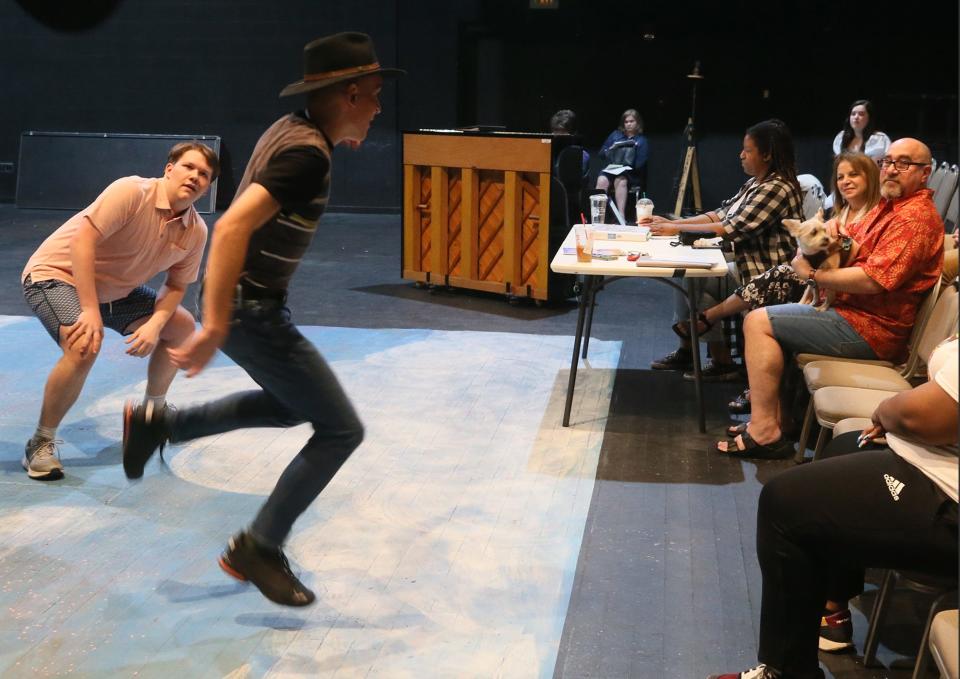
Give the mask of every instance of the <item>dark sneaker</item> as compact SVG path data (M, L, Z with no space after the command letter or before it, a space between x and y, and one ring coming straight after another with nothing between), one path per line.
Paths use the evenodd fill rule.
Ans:
M32 438L26 442L22 465L30 478L41 480L56 480L63 477L63 466L59 459L59 453L57 445L63 441L46 439L36 440Z
M851 615L849 609L845 609L822 617L819 635L819 650L829 652L839 652L853 648L853 633Z
M315 601L315 595L291 571L286 557L281 549L259 547L247 533L242 532L229 539L227 548L219 559L219 565L228 575L242 581L248 581L255 585L265 597L277 604L296 607L309 605Z
M710 675L709 679L780 679L781 675L779 672L763 664L754 668L737 673L731 673L715 675Z
M151 404L135 405L131 400L124 405L122 455L124 471L128 479L142 478L146 462L158 448L162 449L169 437L168 429L163 409L156 411Z
M688 348L681 347L676 350L650 363L650 367L654 370L687 370L693 368L693 364L692 351Z
M740 367L734 363L718 363L711 360L701 371L701 379L705 382L715 382L736 381L743 378ZM683 378L689 380L694 380L694 372L691 370L684 373Z

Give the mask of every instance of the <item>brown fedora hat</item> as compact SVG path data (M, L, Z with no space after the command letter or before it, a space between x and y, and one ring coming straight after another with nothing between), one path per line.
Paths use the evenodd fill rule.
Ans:
M302 80L286 86L278 96L284 97L302 93L325 87L335 83L370 74L379 73L385 76L394 76L406 73L401 69L381 67L375 53L372 39L368 35L357 32L344 32L317 39L307 44L304 49L304 76Z

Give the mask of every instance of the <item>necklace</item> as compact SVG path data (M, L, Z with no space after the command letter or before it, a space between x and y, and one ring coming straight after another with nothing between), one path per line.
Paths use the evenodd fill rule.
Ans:
M849 205L845 205L839 219L840 227L845 229L848 224L856 223L860 221L863 217L865 215L867 206L863 205L855 214L851 216L851 209Z

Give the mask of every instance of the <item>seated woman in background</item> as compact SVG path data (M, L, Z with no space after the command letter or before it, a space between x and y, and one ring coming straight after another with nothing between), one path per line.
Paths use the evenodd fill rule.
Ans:
M833 194L836 216L827 222L827 228L834 234L846 237L848 226L858 222L879 203L880 193L879 168L873 160L861 153L843 152L835 158L833 166ZM772 268L755 277L721 303L708 309L699 315L698 329L702 332L710 329L719 320L734 314L762 307L799 301L806 288L806 282L798 277L788 262ZM732 413L749 413L749 389L745 391L728 405Z
M744 172L751 177L732 198L724 202L721 209L687 218L672 220L657 216L643 219L642 223L649 224L653 235L672 235L682 231L710 231L733 244L736 261L727 278L706 278L701 285L702 295L713 305L727 297L732 286L750 280L775 266L788 263L795 249L793 240L782 223L784 219L802 219L801 192L797 179L793 142L789 130L783 122L774 119L761 122L746 129L740 159ZM651 363L651 369L692 369L692 350L687 320L689 316L685 297L678 292L675 296L674 332L681 338L681 346L675 351ZM708 343L713 361L701 372L704 380L727 380L736 378L739 370L732 361L729 351L718 330L707 323L700 338Z
M624 216L629 189L642 188L643 175L648 159L648 142L643 133L643 122L636 109L627 109L621 116L620 126L609 135L602 145L599 155L605 166L597 177L596 189L608 192L612 182L614 189L614 199L620 214Z
M862 99L854 102L844 123L843 128L835 137L833 143L833 152L835 156L844 151L859 151L877 161L884 157L891 142L890 138L883 132L876 129L872 105L868 100Z
M852 646L852 629L847 600L863 591L864 568L906 569L939 576L956 577L958 565L958 343L955 338L934 350L929 363L929 382L883 401L872 415L873 427L863 433L870 438L886 434L887 445L858 449L857 431L839 436L826 447L826 459L784 471L766 483L760 495L757 514L757 552L763 581L759 641L759 667L735 674L712 675L711 679L800 679L824 677L818 663L818 644L836 650Z
M838 156L841 152L859 152L866 155L876 162L886 155L887 150L891 143L890 139L884 132L876 130L876 124L873 112L873 106L868 100L862 99L854 102L841 130L834 139L832 148L834 156ZM828 196L823 206L825 211L829 214L834 205L835 194Z

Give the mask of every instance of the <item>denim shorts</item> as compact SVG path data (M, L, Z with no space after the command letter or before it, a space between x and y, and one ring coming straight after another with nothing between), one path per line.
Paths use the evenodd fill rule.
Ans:
M46 330L59 346L60 341L59 334L60 326L70 326L76 323L81 311L80 304L75 287L60 280L50 279L34 282L28 274L23 283L24 297ZM126 297L98 305L104 326L112 329L123 335L131 334L126 329L137 320L153 315L156 296L156 292L147 286L141 285L129 293Z
M794 303L764 307L772 327L774 336L784 349L794 354L811 353L857 359L867 359L876 360L877 356L867 342L833 309L818 311L811 305Z

